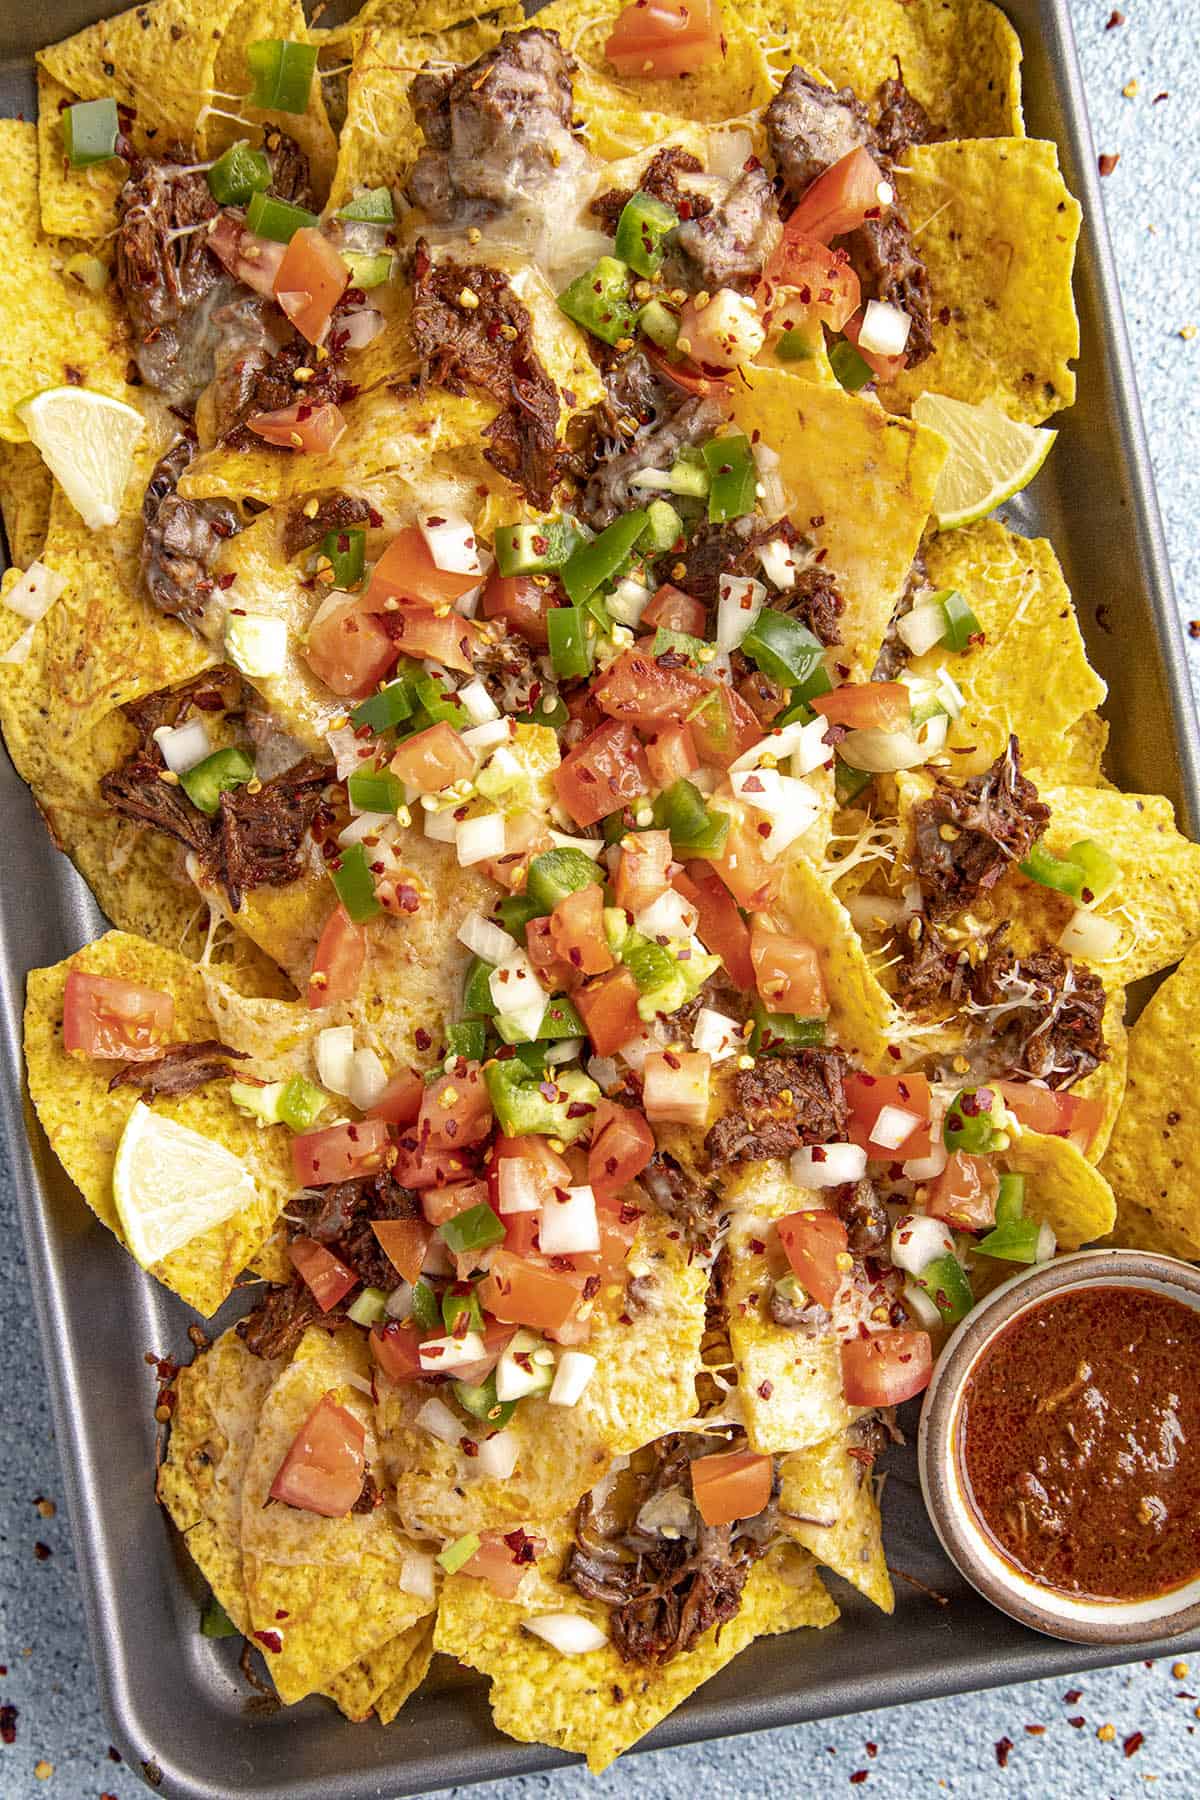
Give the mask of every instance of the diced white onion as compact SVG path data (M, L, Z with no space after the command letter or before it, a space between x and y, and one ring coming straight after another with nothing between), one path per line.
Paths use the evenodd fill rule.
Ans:
M860 931L884 929L897 925L904 919L907 910L904 901L896 897L866 893L859 893L848 897L844 902L856 929Z
M385 1306L389 1318L404 1320L411 1316L413 1305L413 1289L410 1283L402 1280L388 1296Z
M468 867L488 859L502 856L505 851L505 821L502 813L487 813L458 822L455 833L457 861L461 867Z
M659 1052L663 1046L663 1040L649 1027L640 1032L627 1043L621 1046L618 1053L635 1072L641 1073L646 1059L650 1054Z
M803 781L781 775L775 770L746 771L731 777L731 785L740 799L768 815L771 820L771 836L758 841L765 860L772 861L797 838L809 829L820 813L820 804L812 789Z
M766 735L737 757L729 766L728 774L732 775L755 769L765 754L771 755L778 764L801 747L805 726L798 721L790 725L768 731Z
M584 1654L603 1648L608 1641L606 1635L589 1619L579 1614L567 1613L556 1613L524 1618L522 1624L526 1630L550 1644L553 1648L566 1655Z
M561 1039L547 1047L544 1058L547 1068L553 1067L576 1060L584 1047L586 1039L581 1038Z
M467 575L480 575L482 571L474 527L464 515L440 510L432 514L421 516L417 522L435 566L443 572Z
M435 1234L430 1239L422 1263L422 1274L435 1277L453 1274L455 1270L455 1264L443 1239Z
M349 1097L354 1053L354 1033L352 1025L325 1028L317 1034L315 1042L315 1059L319 1081L327 1090L340 1096Z
M66 577L35 560L7 593L3 596L4 604L11 610L31 623L38 622L66 587Z
M513 1029L532 1041L536 1038L547 1003L546 995L524 950L514 944L513 950L493 971L489 979L489 994L496 1012L509 1021Z
M834 746L825 741L829 727L827 721L820 715L799 727L799 742L791 757L791 773L797 777L803 777L833 762Z
M587 1353L568 1348L561 1353L553 1382L548 1395L549 1404L564 1406L573 1406L577 1404L597 1368L597 1359Z
M434 841L452 844L456 842L457 826L453 806L439 810L423 808L424 828L425 837Z
M859 347L864 351L885 356L898 356L904 352L910 334L912 322L910 315L889 302L869 300L865 307L858 338Z
M765 602L766 590L763 584L751 578L724 574L719 577L716 639L719 649L730 651L738 646L757 618Z
M594 860L599 859L605 847L602 839L593 837L579 837L567 834L551 829L549 834L554 847L575 849Z
M637 628L642 615L652 596L652 589L627 576L617 586L612 595L607 597L605 604L610 616L619 624L632 628Z
M385 326L384 316L378 309L364 306L338 315L338 330L346 332L345 348L358 351L365 348L381 334Z
M673 888L667 888L652 902L637 913L635 921L637 931L650 938L665 936L669 938L688 937L696 930L699 920L699 911Z
M791 1160L791 1176L797 1184L810 1189L831 1188L862 1179L867 1169L867 1152L858 1145L838 1142L820 1146L805 1146L793 1153Z
M844 761L854 768L873 773L891 773L919 766L925 762L930 752L929 747L910 731L885 731L880 728L851 730L838 746L838 751Z
M534 1362L532 1350L522 1350L519 1362L511 1345L501 1356L495 1371L497 1400L504 1403L544 1391L546 1384L546 1364ZM517 1334L519 1339L525 1334Z
M225 649L230 661L249 678L267 679L280 674L287 662L288 628L284 619L273 616L229 613L225 626Z
M364 752L370 753L365 739L360 739L352 727L346 726L326 733L326 740L335 758L337 779L344 780L357 769L367 758Z
M377 1101L388 1085L388 1076L381 1059L370 1046L356 1050L352 1059L347 1096L353 1105L364 1112Z
M944 747L948 734L950 719L943 711L932 716L921 726L917 734L917 738L926 759L935 754Z
M885 1150L893 1150L899 1148L922 1121L919 1115L907 1109L886 1103L881 1109L869 1137L869 1143Z
M490 1436L479 1441L477 1455L472 1462L472 1473L478 1477L497 1480L509 1480L516 1467L520 1448L517 1434L509 1430L494 1431Z
M466 1433L463 1423L444 1402L434 1396L420 1407L415 1420L416 1424L440 1441L456 1446Z
M796 579L795 548L782 538L775 538L760 547L758 554L761 568L766 578L776 589L785 590L794 586Z
M600 1246L598 1220L593 1189L587 1184L565 1189L566 1199L561 1199L556 1195L543 1203L539 1235L539 1245L542 1253L547 1256L581 1254L598 1251Z
M207 757L211 748L207 730L203 718L194 718L177 727L158 727L153 734L167 768L177 774L185 773Z
M432 1600L436 1597L436 1563L434 1555L411 1551L404 1554L397 1584L401 1590L416 1598Z
M449 1372L457 1368L485 1360L488 1353L482 1334L468 1330L461 1338L448 1335L425 1339L419 1347L419 1359L423 1371L431 1373ZM458 1434L462 1435L463 1428L459 1423Z
M476 678L459 689L457 693L457 699L468 713L474 726L485 725L500 719L500 711L482 681Z
M938 672L939 699L947 714L952 720L960 717L965 706L965 695L946 668L942 667Z
M693 1049L708 1054L714 1065L740 1052L744 1044L741 1028L737 1021L713 1008L703 1007L697 1012L692 1035Z
M1040 1227L1035 1249L1035 1260L1039 1263L1051 1260L1055 1254L1057 1246L1056 1236L1052 1229L1044 1222Z
M940 601L918 603L910 612L899 619L896 624L897 633L913 656L922 656L944 637L947 627L946 611Z
M753 150L753 141L749 131L741 127L731 128L716 125L707 132L708 164L708 173L733 182L742 171Z
M941 1327L943 1322L939 1308L928 1294L912 1277L905 1280L903 1291L903 1298L905 1306L918 1325L928 1330Z
M892 1229L890 1240L890 1253L893 1264L913 1275L919 1275L932 1261L954 1251L954 1238L951 1229L944 1221L925 1214L909 1214L898 1219Z
M523 1156L505 1156L498 1163L498 1207L501 1215L536 1212L541 1207L541 1195L532 1164Z
M0 663L18 666L24 664L32 649L37 624L30 623L22 630L7 651L0 655Z
M637 472L629 478L629 487L657 492L672 492L670 473L654 468L647 468Z
M607 1093L616 1086L619 1078L615 1060L611 1057L596 1057L591 1058L587 1065L587 1072L603 1093Z
M338 834L338 844L344 848L349 847L366 839L394 829L397 823L395 815L371 812L361 812Z
M893 185L886 180L881 179L876 186L876 197L881 207L890 207L895 199L895 191Z
M477 754L484 754L507 742L510 735L509 721L504 718L496 718L467 728L461 732L462 740Z
M931 1152L926 1156L911 1158L902 1163L902 1172L907 1179L919 1183L934 1180L943 1172L948 1161L949 1153L939 1130L932 1136Z
M1121 941L1122 929L1118 921L1098 914L1085 908L1077 908L1059 937L1058 944L1063 951L1086 961L1104 961L1113 955Z
M481 582L475 587L458 596L452 604L454 610L464 617L472 618L476 616L480 600L484 590L485 583Z
M486 962L496 964L504 962L518 947L514 938L496 923L478 912L470 912L463 918L457 933L458 941L474 954Z

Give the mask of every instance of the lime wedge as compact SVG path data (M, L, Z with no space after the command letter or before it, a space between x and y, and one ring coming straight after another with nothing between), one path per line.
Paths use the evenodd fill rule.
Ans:
M128 1249L140 1265L147 1268L256 1200L256 1185L241 1160L222 1145L154 1111L140 1100L133 1108L118 1145L113 1172L114 1199Z
M121 503L132 472L134 451L145 427L141 415L129 405L88 388L64 386L44 390L23 402L15 409L43 460L91 531L114 526L120 517Z
M1057 435L1055 430L1031 426L1009 418L991 401L972 404L934 393L923 393L913 402L912 415L918 423L938 431L949 443L949 455L939 477L933 499L933 510L940 530L949 530L980 520L1029 483L1041 467Z

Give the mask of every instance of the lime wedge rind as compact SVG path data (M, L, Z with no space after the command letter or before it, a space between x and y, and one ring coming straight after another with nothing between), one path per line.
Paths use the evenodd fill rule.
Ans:
M1046 460L1058 432L1011 419L992 401L973 404L935 393L925 393L913 403L913 418L920 424L938 431L947 441L949 453L938 480L933 499L933 510L939 530L947 532L984 518L1031 482Z

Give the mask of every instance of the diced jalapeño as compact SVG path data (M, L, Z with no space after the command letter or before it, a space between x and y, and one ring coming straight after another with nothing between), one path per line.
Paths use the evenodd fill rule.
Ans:
M995 1211L996 1226L1008 1225L1023 1217L1025 1189L1025 1177L1017 1173L1007 1173L1000 1176Z
M1104 899L1117 885L1120 879L1120 866L1106 849L1091 839L1079 841L1071 846L1068 853L1071 861L1082 869L1085 881L1079 897L1086 906Z
M464 1056L475 1061L482 1061L486 1049L487 1027L482 1019L465 1019L449 1026L446 1033L446 1046L448 1054L454 1056Z
M931 598L931 603L940 603L946 619L946 628L941 641L950 651L961 652L966 650L972 638L980 634L982 628L976 616L961 593L953 589L938 590Z
M566 846L544 852L533 858L527 873L526 900L542 914L550 913L568 894L603 881L603 874L597 863L582 851Z
M317 59L317 46L283 39L264 39L251 43L247 48L247 59L253 83L250 102L255 108L299 114L307 111L313 76Z
M442 1324L440 1304L432 1286L425 1279L418 1279L413 1287L412 1300L412 1317L419 1330L425 1332L439 1330Z
M502 927L521 942L525 941L525 928L531 919L541 915L541 909L527 894L505 895L497 904L495 909Z
M363 222L380 225L392 225L395 220L394 204L390 188L384 186L365 190L337 211L336 218L341 221Z
M329 532L322 541L321 552L328 559L332 572L333 586L339 589L350 589L362 579L365 563L366 530L360 526L348 526Z
M403 802L404 794L403 785L391 770L371 767L357 769L349 776L347 786L350 803L362 812L375 813L395 813Z
M256 234L277 242L288 243L299 229L316 227L319 223L318 216L305 209L262 192L255 192L251 197L246 213L247 228Z
M569 597L577 605L582 604L605 582L613 578L632 551L644 531L648 517L646 510L637 510L618 518L591 541L577 546L562 569L562 581Z
M499 574L506 577L549 572L562 566L584 537L576 521L565 515L541 521L525 521L497 528L493 543Z
M356 706L351 715L351 724L356 731L365 727L376 733L388 730L411 718L414 710L414 702L407 678L400 678Z
M637 546L640 553L650 557L662 554L669 550L679 541L683 528L681 517L670 503L660 498L650 503L647 509L647 522Z
M593 638L589 632L587 617L580 606L553 607L546 615L546 628L551 662L555 675L564 680L588 675L592 669L593 651Z
M1027 856L1019 865L1021 872L1038 884L1078 900L1085 884L1084 869L1071 858L1060 859L1044 847L1040 840L1032 845Z
M74 104L65 109L63 115L64 148L70 166L77 169L90 167L115 157L119 131L119 118L115 99L106 97Z
M741 648L756 664L762 672L786 687L803 689L794 699L807 701L813 693L828 691L828 686L808 688L819 673L824 673L824 647L812 631L795 618L765 606L742 640Z
M1007 1116L1003 1100L998 1089L984 1085L962 1089L947 1110L943 1128L943 1140L948 1150L983 1155L1007 1148L1010 1141L1006 1128Z
M295 1075L284 1084L278 1103L278 1119L297 1133L307 1132L311 1128L329 1103L327 1094L304 1076Z
M1020 1217L1004 1223L998 1222L995 1229L977 1242L978 1253L1002 1260L1030 1264L1036 1261L1042 1226L1034 1219Z
M490 978L496 966L478 957L473 957L468 967L464 983L463 1003L464 1011L468 1016L492 1017L496 1010L490 988Z
M857 392L874 379L874 372L855 345L844 339L834 344L829 354L830 366L843 389L850 392Z
M253 148L246 141L239 141L228 148L208 171L207 180L212 197L221 205L244 205L254 193L267 190L271 185L272 173L268 158L262 150Z
M668 352L674 350L679 334L679 317L660 300L655 297L646 303L638 316L638 325L643 334L661 349Z
M467 1320L465 1330L482 1332L484 1328L483 1315L474 1289L463 1292L448 1290L442 1295L442 1315L446 1332L453 1335L460 1319L465 1315Z
M753 1054L785 1053L798 1048L819 1047L825 1043L827 1021L823 1018L768 1012L756 996L753 1006L754 1029L750 1039L749 1048Z
M639 309L629 293L629 266L613 257L603 256L590 269L573 281L558 297L558 305L565 314L585 330L611 345L634 337Z
M444 1221L438 1229L444 1242L453 1255L459 1256L486 1249L502 1241L506 1234L506 1227L486 1202L481 1203Z
M665 239L679 225L679 218L674 209L643 190L637 190L624 206L618 221L614 244L615 255L642 277L651 277L659 271L666 256Z
M810 334L800 329L790 329L783 332L775 345L775 352L779 360L787 362L809 360L814 356L814 347Z
M180 783L192 804L209 816L215 816L219 809L220 795L254 779L254 764L249 755L239 748L231 747L215 751L179 776Z
M366 292L387 282L393 273L394 259L391 252L365 253L345 249L340 253L350 272L350 285Z
M216 1595L211 1593L201 1617L200 1630L202 1636L212 1639L222 1639L239 1635L238 1628L230 1618Z
M377 915L382 910L376 894L374 879L367 860L367 854L362 844L358 842L343 850L336 862L329 864L332 881L339 898L353 922L362 923Z
M958 1323L974 1305L974 1297L963 1266L954 1255L948 1253L931 1261L915 1279L937 1307L944 1323L950 1325Z
M739 433L712 439L703 446L703 456L709 475L708 516L711 523L719 523L745 516L754 510L758 474L748 437Z
M470 1384L460 1381L453 1381L451 1385L456 1400L470 1416L484 1422L494 1430L501 1430L509 1423L518 1403L515 1399L501 1403L496 1396L496 1378L493 1370L481 1384Z

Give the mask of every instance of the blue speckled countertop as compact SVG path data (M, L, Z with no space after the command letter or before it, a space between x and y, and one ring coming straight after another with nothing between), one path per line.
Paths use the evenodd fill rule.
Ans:
M1184 1664L1153 1663L627 1759L598 1782L572 1770L469 1790L493 1800L561 1800L608 1795L751 1800L756 1796L860 1791L879 1800L913 1800L925 1794L1039 1800L1053 1792L1069 1797L1154 1795L1157 1800L1193 1800L1200 1788L1200 1661L1193 1682ZM1200 15L1192 0L1071 1L1098 151L1121 156L1103 187L1183 619L1200 618L1200 531L1196 524L1196 472L1200 467L1200 175L1195 158L1195 120L1200 114ZM14 1741L0 1743L0 1795L6 1800L132 1800L148 1791L111 1755L91 1673L68 1528L53 1506L61 1484L19 1236L6 1176L0 1186L0 1370L0 1706L17 1708ZM1188 646L1200 692L1200 641Z

